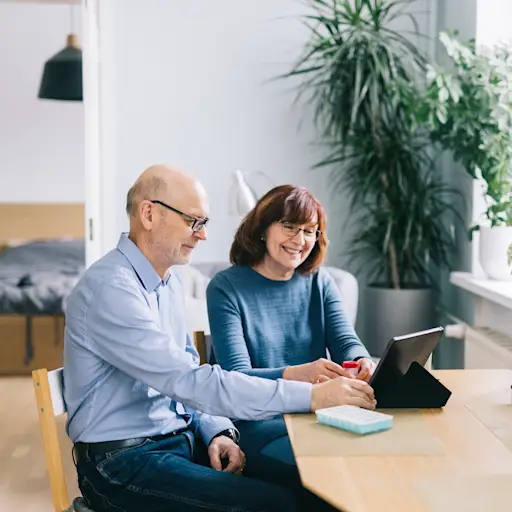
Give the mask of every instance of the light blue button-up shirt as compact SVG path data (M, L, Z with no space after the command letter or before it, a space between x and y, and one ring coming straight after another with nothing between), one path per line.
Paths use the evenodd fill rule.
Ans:
M180 281L173 272L162 282L154 268L134 243L123 233L116 248L92 265L84 274L67 301L64 353L64 396L68 411L67 432L73 442L99 442L164 434L190 425L208 445L214 435L234 425L228 418L252 420L266 419L276 414L290 412L307 412L310 408L312 387L309 383L251 377L238 372L226 372L216 365L199 365L199 357L186 331L183 294Z

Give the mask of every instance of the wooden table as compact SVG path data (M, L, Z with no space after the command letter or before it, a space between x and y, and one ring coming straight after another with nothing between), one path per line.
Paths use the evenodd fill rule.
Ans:
M417 414L422 414L432 432L441 443L442 450L432 454L404 454L336 456L331 454L315 455L315 438L318 434L318 425L313 436L307 436L301 428L302 441L310 444L307 456L297 453L298 440L294 435L294 422L297 428L301 415L286 415L286 423L304 486L341 510L348 512L420 511L424 512L433 510L430 500L418 487L418 483L428 483L441 493L445 492L446 483L458 478L463 482L491 482L489 475L493 478L512 479L512 452L466 405L478 400L485 401L497 395L510 397L512 378L512 370L445 370L431 372L453 392L447 404L442 410L424 410ZM502 504L500 511L512 509L512 485L502 485L500 489L492 491L495 500ZM461 505L457 510L470 510ZM492 510L485 506L486 512Z

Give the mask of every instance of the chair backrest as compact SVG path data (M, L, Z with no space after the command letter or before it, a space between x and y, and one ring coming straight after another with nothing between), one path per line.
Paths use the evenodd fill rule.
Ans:
M210 353L212 344L211 341L211 335L206 335L204 331L194 331L193 336L194 343L199 354L200 358L200 363L201 365L209 362Z
M55 512L63 512L69 508L68 494L62 458L57 429L56 417L66 413L66 408L63 396L63 369L61 368L49 372L45 369L33 370L32 375L38 411L39 421L43 440L45 456L49 477L53 504Z

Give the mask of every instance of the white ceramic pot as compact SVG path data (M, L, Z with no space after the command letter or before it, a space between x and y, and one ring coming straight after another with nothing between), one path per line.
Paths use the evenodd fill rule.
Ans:
M479 250L480 264L487 275L490 279L499 280L512 280L512 261L510 261L510 256L509 248L512 243L512 226L501 226L497 227L480 227L480 245Z

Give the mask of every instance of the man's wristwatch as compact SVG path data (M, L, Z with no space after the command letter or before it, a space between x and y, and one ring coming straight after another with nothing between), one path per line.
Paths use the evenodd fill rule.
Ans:
M234 442L238 445L239 439L239 435L236 429L232 428L230 428L217 433L214 437L213 435L212 441L217 437L221 436L225 436L230 438Z

